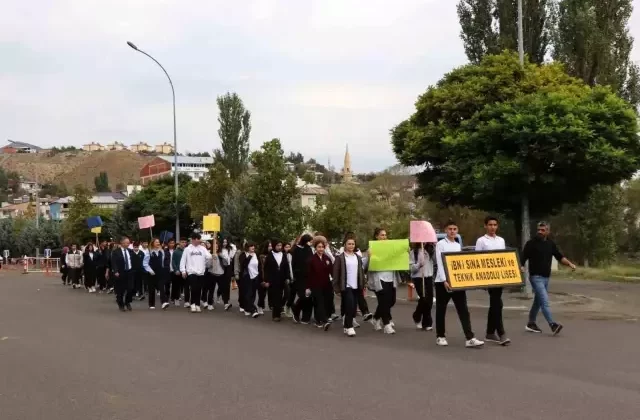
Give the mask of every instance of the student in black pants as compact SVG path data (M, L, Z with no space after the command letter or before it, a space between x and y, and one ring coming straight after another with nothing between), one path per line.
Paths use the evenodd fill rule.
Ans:
M257 291L258 297L258 305L257 310L260 315L263 315L266 305L268 289L261 280ZM264 276L264 270L266 258L272 250L272 245L270 241L266 241L262 247L261 253L259 256L259 269L260 277L263 278ZM270 309L272 305L270 301L268 303Z
M413 319L417 329L429 331L433 330L433 321L431 313L433 304L434 291L433 284L433 259L434 248L433 244L428 244L424 247L418 243L414 243L413 248L410 252L410 272L412 280L419 298L416 309L413 314Z
M212 257L210 253L201 243L201 235L195 232L191 237L191 243L187 246L182 255L180 263L180 270L184 280L186 279L190 288L191 308L191 313L197 313L201 312L200 302L203 279L208 266L211 264Z
M134 288L136 296L139 300L144 300L144 293L143 286L145 282L142 278L146 276L146 271L144 270L143 263L146 253L142 250L141 250L138 242L134 242L133 246L132 257L132 274L134 281Z
M468 311L466 291L462 290L452 290L448 281L443 263L442 254L452 252L461 252L461 246L457 241L458 228L455 222L449 221L445 227L447 237L439 241L436 246L435 257L436 255L437 273L435 283L436 305L436 344L440 346L447 346L448 342L446 338L445 329L445 320L447 308L449 300L453 300L461 324L465 335L465 346L469 348L477 348L483 346L484 342L477 339L472 331L469 310Z
M290 278L290 268L287 256L283 250L283 242L279 240L272 240L272 251L267 254L265 259L263 285L267 288L269 295L269 302L272 306L272 320L276 322L280 322L283 308L283 296L285 286Z
M300 239L297 245L293 248L292 255L292 261L293 281L291 285L292 296L289 297L291 302L297 295L297 299L292 306L292 316L296 305L299 309L298 316L298 321L303 324L309 324L313 309L313 304L310 298L306 296L306 283L308 267L308 262L314 254L310 244L313 238L309 234L305 234Z
M364 287L364 273L362 257L355 253L356 242L355 241L355 235L347 235L343 244L345 250L335 258L332 277L333 287L335 292L341 294L342 306L344 312L343 325L343 332L349 337L354 337L356 334L354 327L358 297L362 295L362 291Z
M134 290L132 265L133 253L129 248L130 241L128 237L123 236L120 243L120 247L113 250L111 257L111 266L113 273L113 279L116 295L116 301L121 312L126 310L132 311L131 303L133 299Z
M240 271L239 288L242 292L241 312L256 319L260 315L255 305L255 301L257 290L260 285L260 275L259 258L255 251L255 244L250 242L246 244L245 252L240 255L239 259Z
M99 255L94 249L94 244L88 244L85 249L83 256L83 264L85 280L85 287L89 293L95 293L96 291L95 287L96 281L97 276Z
M328 296L327 289L331 290L333 296L333 288L330 277L333 270L333 265L330 258L325 253L325 249L327 241L324 237L318 236L313 241L315 253L307 262L308 266L305 287L305 296L312 299L314 316L316 327L321 328L327 331L331 324L329 321L326 311L327 306L325 300ZM294 321L299 322L302 305L300 299L294 306Z
M151 249L149 253L145 253L143 264L145 270L148 274L147 280L149 295L149 309L155 309L156 289L160 294L160 298L163 310L169 308L168 298L166 292L166 283L168 275L168 271L166 265L168 262L168 258L165 258L165 251L163 250L159 239L152 239L151 244Z
M96 278L99 292L103 292L107 286L107 271L108 263L107 265L106 245L106 241L101 242L99 247L96 251L97 256L96 265Z

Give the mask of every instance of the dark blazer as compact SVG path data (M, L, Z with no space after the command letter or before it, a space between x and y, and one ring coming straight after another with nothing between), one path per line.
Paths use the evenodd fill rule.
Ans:
M85 274L88 275L95 276L99 262L100 262L101 254L95 251L93 253L93 258L94 259L90 258L88 251L83 254L83 260L84 266L83 266Z
M111 256L111 268L114 274L117 273L122 276L125 272L125 261L123 253L121 248L112 251ZM129 249L124 250L129 253L130 264L133 266L134 262L134 258L133 251Z
M133 251L131 251L132 258L132 270L137 273L140 273L145 272L143 265L143 263L145 256L146 255L144 251L140 250L137 254Z
M254 257L252 256L247 256L246 252L242 252L240 256L239 255L240 275L241 277L245 275L245 273L248 277L248 267L250 260ZM259 264L259 273L258 278L260 278L260 260L258 260ZM259 256L256 257L259 258Z
M265 258L264 267L264 282L269 282L270 287L277 286L284 286L290 278L290 272L287 254L282 251L282 259L279 265L274 255L271 251Z
M330 258L325 254L323 254L321 259L316 253L307 262L306 288L311 289L330 289L332 286L330 277L333 270L333 265Z
M334 290L338 293L340 293L346 289L346 258L344 253L342 253L335 258L333 267L332 282ZM364 277L364 272L362 259L359 255L355 254L358 262L357 271L358 271L357 276L358 289L363 290L365 286Z
M305 279L308 267L308 262L310 257L314 255L311 246L305 246L301 247L296 245L291 252L292 256L292 269L293 273L294 281L300 280L305 282Z

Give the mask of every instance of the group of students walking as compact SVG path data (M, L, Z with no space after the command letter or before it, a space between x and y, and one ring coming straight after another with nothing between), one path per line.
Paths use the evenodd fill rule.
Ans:
M69 280L75 289L84 270L84 285L91 294L96 291L96 281L100 291L115 292L119 311L131 311L133 298L143 299L147 292L150 309L155 309L156 293L159 297L162 309L184 306L194 313L214 310L216 302L220 302L226 312L231 309L230 295L233 278L237 283L239 312L245 316L256 318L271 310L272 321L279 322L284 318L292 318L295 323L310 324L313 316L315 326L326 331L341 318L344 335L354 337L359 326L356 316L359 309L363 320L371 322L375 330L395 335L392 309L396 302L396 292L400 279L400 271L368 271L371 251L363 253L357 248L355 235L349 232L345 235L341 249L333 255L325 236L304 234L293 244L277 240L268 241L258 253L255 243L246 242L241 250L226 240L201 241L201 234L194 233L188 242L183 238L178 244L172 239L166 245L154 238L148 247L144 243L131 245L128 237L122 237L120 244L111 247L102 242L97 250L90 243L82 254L74 244L66 254L62 282ZM448 303L453 300L466 340L465 347L476 348L485 344L475 336L472 328L465 290L453 290L447 281L442 260L442 252L461 252L457 224L450 222L445 225L446 237L435 244L413 244L409 254L411 276L419 298L413 317L417 329L429 331L433 329L432 305L435 299L436 344L447 347L445 324ZM543 332L536 324L537 313L542 310L554 336L563 326L554 321L550 312L547 292L552 257L575 269L574 265L563 256L548 236L548 224L540 222L536 237L527 243L522 254L524 262L529 261L529 270L535 296L526 328L529 332ZM510 343L504 328L502 316L502 288L488 288L489 308L485 339L505 346ZM505 249L505 241L497 235L498 221L494 216L485 220L486 234L477 240L476 251ZM377 309L371 314L364 292L368 289L376 293ZM380 227L374 231L374 240L387 240L387 232ZM335 294L341 297L339 312L335 305Z

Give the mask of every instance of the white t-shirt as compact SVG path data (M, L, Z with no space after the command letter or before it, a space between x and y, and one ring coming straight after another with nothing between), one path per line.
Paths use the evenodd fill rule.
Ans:
M355 254L349 255L345 253L346 277L346 287L356 290L358 289L358 258Z
M441 283L446 281L446 276L443 262L441 253L456 252L461 252L461 246L458 242L454 241L450 241L448 238L444 238L437 243L436 248L436 252L437 274L435 281Z
M481 251L502 250L506 248L505 242L503 238L499 236L493 236L485 235L479 238L478 238L476 243L475 250L477 251Z
M259 267L258 256L254 253L247 253L247 257L251 256L251 258L248 265L248 271L250 279L255 279L259 274Z

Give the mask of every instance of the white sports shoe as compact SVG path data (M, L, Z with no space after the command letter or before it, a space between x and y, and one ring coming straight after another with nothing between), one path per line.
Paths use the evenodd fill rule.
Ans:
M196 306L196 312L200 313L201 311L201 307L200 306Z
M437 345L440 346L448 346L448 342L445 337L437 337L436 342Z
M475 338L470 339L465 342L465 346L468 348L475 348L482 347L484 344L484 342L474 337Z
M197 311L196 307L197 308L199 309L199 307L198 307L194 304L192 305L191 306L191 311L192 313L196 313Z
M150 306L149 308L150 310L154 310L156 308L154 306Z
M214 306L212 305L208 305L207 309L210 311L214 310Z
M386 324L388 325L384 326L384 334L395 334L395 332L396 332L391 324Z
M372 318L371 321L370 321L373 326L375 331L379 331L382 330L382 325L381 320L377 320L374 318Z
M258 315L264 315L264 311L263 309L259 307L258 309L257 307L257 311Z
M191 305L187 302L184 303L184 308L189 308L189 307L193 305Z
M346 332L345 332L348 337L352 337L356 336L356 333L354 328L350 328L346 329Z
M168 302L166 302L162 304L162 308L163 310L168 308L170 305L170 303Z

